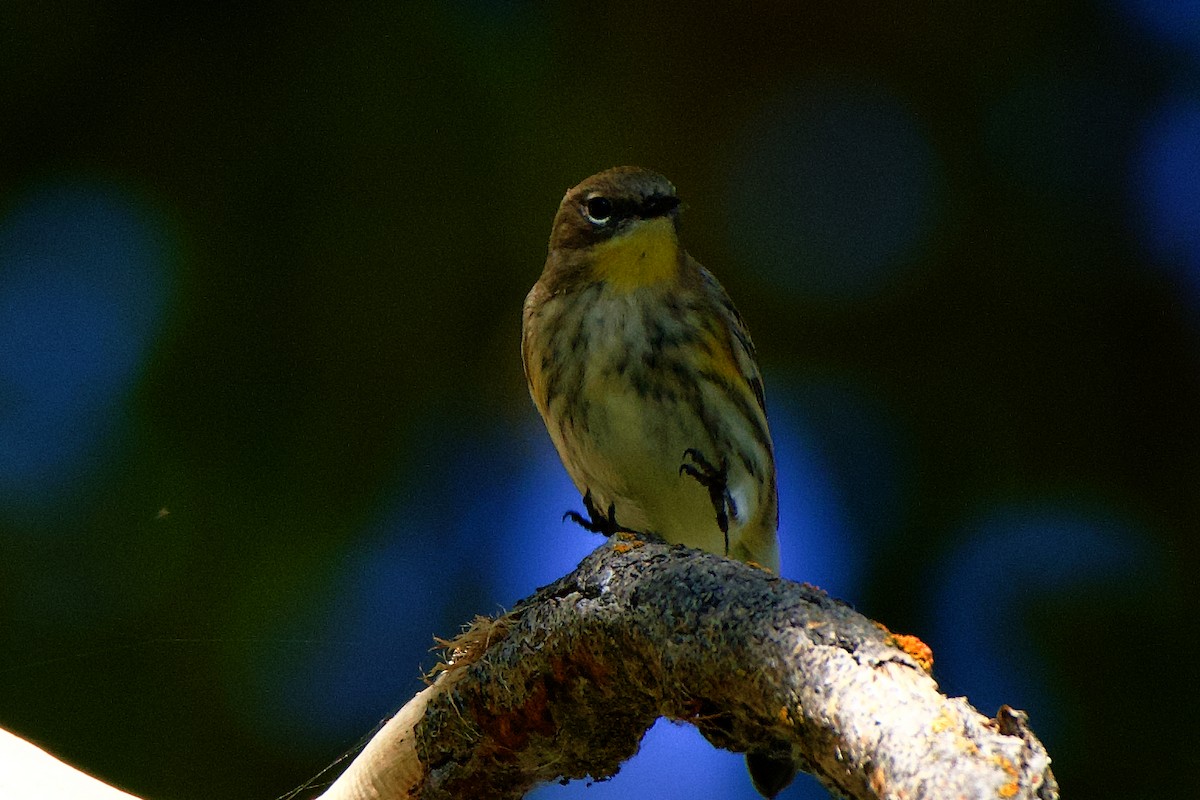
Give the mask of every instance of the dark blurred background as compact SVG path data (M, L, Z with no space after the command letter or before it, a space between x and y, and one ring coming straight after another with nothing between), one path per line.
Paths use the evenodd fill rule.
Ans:
M1072 797L1182 797L1194 790L1200 473L1200 5L1172 0L872 4L772 2L709 15L684 4L486 2L210 5L5 2L0 19L0 724L101 777L151 798L277 798L321 771L418 689L434 635L449 636L475 613L494 613L569 570L598 541L559 517L579 504L526 394L518 353L521 302L540 272L553 212L567 187L612 164L636 163L668 174L685 196L684 241L725 283L751 325L763 362L780 465L784 575L815 583L934 648L939 683L990 714L1003 702L1027 710ZM689 728L658 724L639 755L610 783L539 789L537 798L752 798L740 757L714 751ZM804 778L785 797L824 796Z

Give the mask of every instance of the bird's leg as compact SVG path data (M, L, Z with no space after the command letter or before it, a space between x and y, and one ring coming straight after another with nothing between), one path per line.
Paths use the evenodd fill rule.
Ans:
M718 467L713 465L695 448L688 448L683 455L684 461L679 468L679 474L692 477L707 490L716 515L716 521L725 538L725 551L727 556L729 551L729 520L737 518L737 508L728 490L727 477L727 462L723 457Z
M586 519L576 511L568 511L563 514L563 521L569 519L589 531L607 536L611 536L617 532L635 533L632 530L619 525L616 520L615 509L615 503L610 503L607 514L601 511L595 504L591 491L587 490L583 498L584 506L588 516Z

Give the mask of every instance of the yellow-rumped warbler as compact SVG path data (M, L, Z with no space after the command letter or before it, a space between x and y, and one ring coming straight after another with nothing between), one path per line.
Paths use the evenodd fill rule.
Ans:
M567 471L583 496L589 519L569 514L590 530L650 532L670 541L752 562L778 572L777 495L773 450L765 414L763 384L746 324L717 279L682 249L678 237L679 200L673 185L659 174L635 167L618 167L592 176L566 193L554 220L545 267L524 305L522 348L528 387ZM789 763L751 754L746 758L757 789L770 798L787 785L795 771Z

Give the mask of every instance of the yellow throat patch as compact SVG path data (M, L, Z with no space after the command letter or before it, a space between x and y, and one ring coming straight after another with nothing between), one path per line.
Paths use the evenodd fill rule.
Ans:
M592 250L592 271L595 278L605 281L615 289L628 291L669 279L677 273L680 255L679 244L672 219L661 217L640 222L626 233L594 246Z

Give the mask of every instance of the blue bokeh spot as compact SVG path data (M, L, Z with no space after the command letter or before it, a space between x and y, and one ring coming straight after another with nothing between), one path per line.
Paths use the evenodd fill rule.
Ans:
M435 630L436 620L447 602L438 566L460 563L461 555L440 547L440 536L413 536L392 521L369 534L340 561L331 586L320 604L320 615L289 619L277 637L282 646L258 666L253 676L257 706L249 716L252 726L264 729L278 742L306 741L336 747L352 742L390 712L397 700L417 690L422 666L428 666L434 634L449 632ZM417 525L430 518L409 520ZM408 516L398 505L393 511Z
M0 222L0 499L7 508L56 501L56 492L91 473L119 415L117 407L131 389L161 323L171 288L170 254L162 221L119 187L95 184L49 186L24 198Z
M1195 302L1200 303L1200 94L1184 94L1168 99L1146 126L1133 173L1134 189L1145 240L1152 255L1164 268L1170 270L1188 291Z
M511 446L527 454L522 466L509 473L497 499L507 524L503 532L510 538L499 543L487 562L500 602L510 604L573 570L584 557L602 544L603 538L561 518L567 510L584 511L582 502L540 421L535 417L517 433L520 440Z
M505 547L500 534L512 528L508 510L519 508L520 498L513 497L509 477L519 473L520 447L493 432L465 425L459 419L428 419L422 438L407 455L395 493L384 503L339 564L318 606L326 613L316 617L298 615L282 620L277 634L284 642L303 642L304 660L285 652L286 663L270 660L255 669L256 702L263 708L247 722L278 741L288 741L295 731L303 731L310 740L336 745L351 742L390 711L395 700L418 689L421 669L431 667L434 636L450 636L474 614L494 614L502 610L489 574L492 561ZM508 604L534 590L530 584L505 599ZM436 452L438 457L427 462L423 452ZM433 468L408 468L420 463L433 463Z
M858 601L872 552L879 551L901 526L907 494L904 475L908 456L889 409L852 382L835 379L818 380L768 375L768 400L778 465L780 502L780 533L784 577L816 584L837 597L853 602Z
M777 405L771 413L772 436L775 447L779 488L781 572L784 577L814 584L837 596L852 599L859 593L862 576L857 552L861 542L853 520L847 512L845 491L807 417Z
M996 507L965 528L960 545L938 569L939 582L930 595L933 630L928 640L937 657L936 672L947 694L966 694L977 708L991 712L1004 703L1036 713L1046 733L1054 731L1056 723L1051 692L1045 683L1033 644L1013 623L1021 618L1021 608L1049 595L1082 590L1101 581L1129 581L1137 574L1149 574L1157 564L1141 533L1102 509L1076 510L1054 504L1027 504ZM985 593L987 602L980 602L981 592Z
M1169 46L1191 53L1193 57L1200 57L1200 4L1191 0L1117 0L1119 6L1152 38Z

